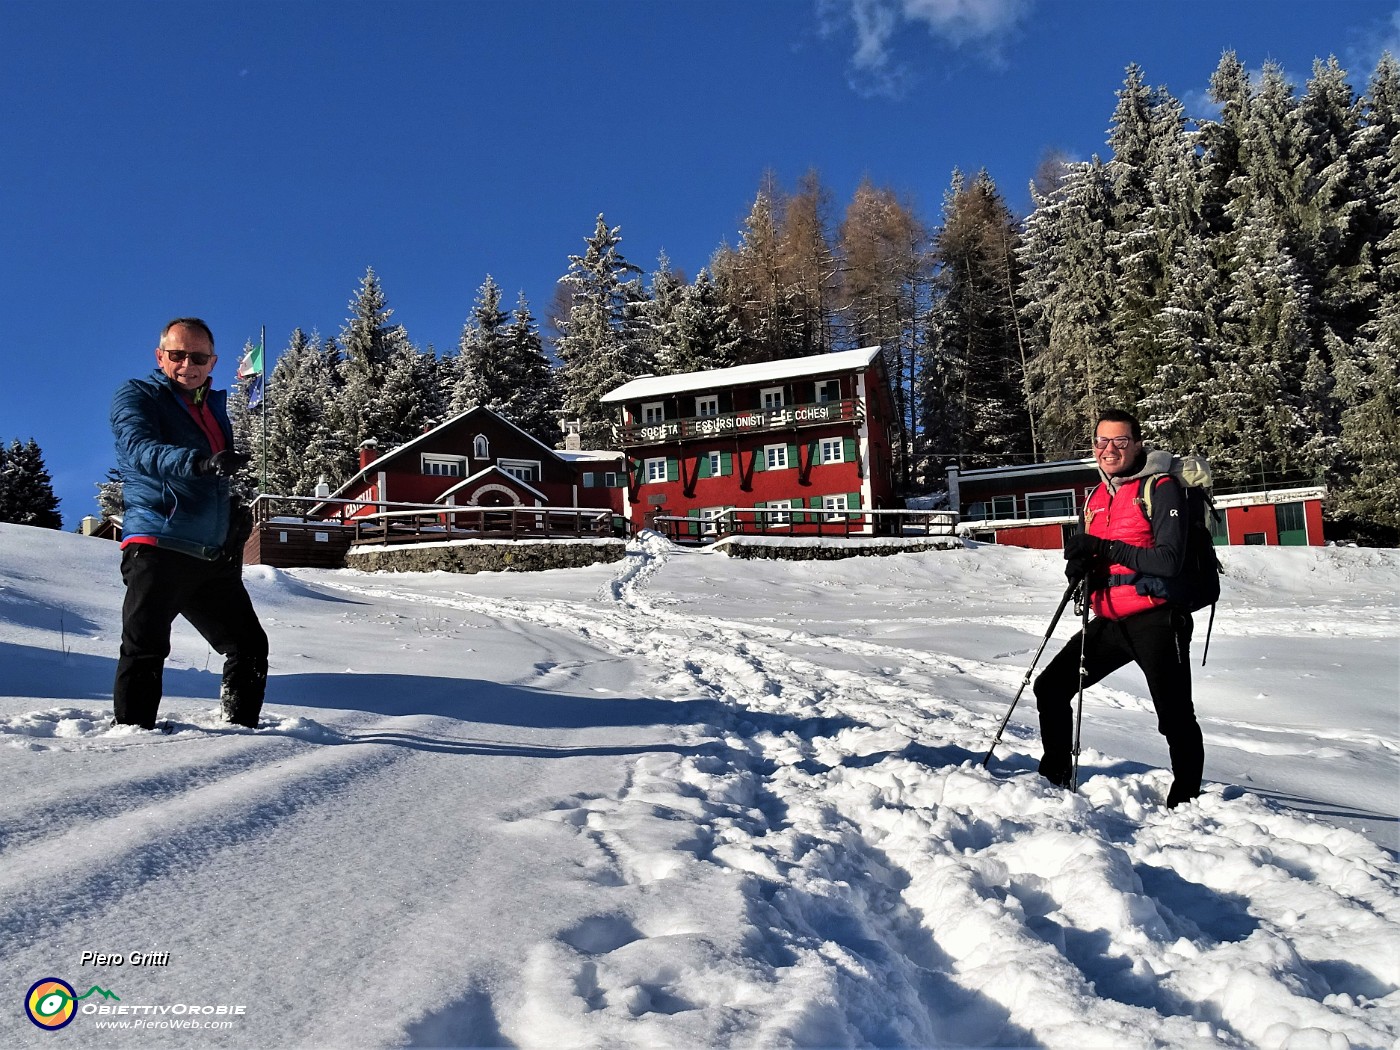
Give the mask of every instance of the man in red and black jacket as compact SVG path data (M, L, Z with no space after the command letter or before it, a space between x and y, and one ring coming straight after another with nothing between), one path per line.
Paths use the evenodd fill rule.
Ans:
M1172 461L1169 453L1144 450L1139 422L1130 412L1106 410L1095 425L1094 451L1102 479L1085 504L1080 530L1065 545L1066 573L1071 581L1086 578L1093 615L1082 640L1085 688L1132 661L1143 670L1158 720L1158 729L1167 740L1174 780L1166 801L1169 809L1200 794L1204 759L1202 735L1194 713L1188 650L1193 627L1190 611L1153 595L1143 578L1177 576L1183 568L1187 536L1186 497L1178 480L1166 474ZM1082 639L1077 633L1034 682L1044 751L1039 772L1057 785L1069 786L1072 778L1073 716L1071 702L1081 686L1079 666ZM1150 521L1146 513L1141 487L1155 474Z

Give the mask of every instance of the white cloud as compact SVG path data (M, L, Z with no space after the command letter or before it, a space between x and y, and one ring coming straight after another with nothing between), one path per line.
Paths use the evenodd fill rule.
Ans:
M934 37L955 48L975 46L988 58L999 63L999 46L1005 34L1014 28L1035 0L818 0L817 7L823 35L832 36L850 31L853 35L850 82L861 94L900 97L913 81L911 66L895 56L895 38L905 27L923 27Z

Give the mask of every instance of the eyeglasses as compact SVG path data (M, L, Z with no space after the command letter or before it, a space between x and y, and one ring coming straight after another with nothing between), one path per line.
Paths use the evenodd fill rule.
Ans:
M180 363L188 358L193 365L202 367L210 363L214 355L200 352L191 352L180 350L162 350L166 357L173 362Z
M1123 436L1117 437L1096 437L1093 442L1093 447L1097 450L1106 450L1110 445L1119 450L1125 450L1133 440L1131 437Z

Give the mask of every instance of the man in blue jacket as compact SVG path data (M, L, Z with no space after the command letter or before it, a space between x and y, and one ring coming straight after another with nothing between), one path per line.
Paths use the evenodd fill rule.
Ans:
M114 395L111 418L124 497L122 576L126 586L121 645L114 686L115 722L153 729L162 693L162 674L174 619L182 614L225 659L221 693L223 716L235 724L256 729L263 700L268 662L268 641L242 582L242 546L251 524L246 511L233 497L230 479L248 459L236 450L226 408L226 392L211 389L210 374L217 359L210 327L199 318L178 318L166 324L155 352L157 368L148 378L128 380Z

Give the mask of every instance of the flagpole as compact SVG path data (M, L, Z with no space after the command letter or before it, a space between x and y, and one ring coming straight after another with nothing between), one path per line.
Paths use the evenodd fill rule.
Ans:
M266 424L268 409L267 401L270 392L267 372L266 329L264 324L260 330L260 346L262 350L261 358L263 395L262 400L261 427L261 437L262 455L260 492L265 494L267 487L267 443Z

